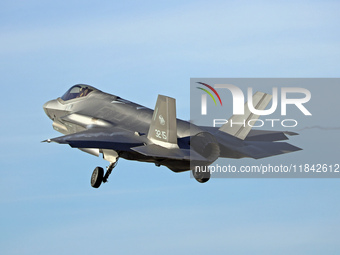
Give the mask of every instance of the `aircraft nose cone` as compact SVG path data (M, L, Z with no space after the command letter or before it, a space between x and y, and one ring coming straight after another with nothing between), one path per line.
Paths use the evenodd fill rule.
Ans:
M51 101L46 102L43 106L43 110L44 109L46 115L50 118L51 118L48 110L49 109L48 105L49 105Z
M46 109L49 103L49 101L47 102L43 105L43 109Z

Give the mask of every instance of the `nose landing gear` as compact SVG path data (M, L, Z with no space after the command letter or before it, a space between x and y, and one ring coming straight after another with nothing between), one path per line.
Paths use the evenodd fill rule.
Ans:
M108 178L109 176L112 172L113 168L117 165L118 161L111 163L107 168L105 175L104 176L104 172L103 168L99 167L96 167L93 172L91 178L91 186L94 188L99 188L101 184L101 183L105 183L108 182Z
M102 184L100 183L106 183L108 180L108 178L112 171L115 166L117 165L119 156L117 152L113 150L102 150L103 156L104 159L110 162L110 164L107 168L105 175L104 176L104 172L103 168L99 167L96 167L93 172L91 178L91 186L94 188L100 188L98 187Z

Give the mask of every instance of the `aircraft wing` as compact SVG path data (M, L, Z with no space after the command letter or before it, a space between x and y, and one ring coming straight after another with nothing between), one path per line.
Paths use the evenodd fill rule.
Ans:
M91 129L43 141L44 142L55 142L61 144L68 144L73 148L88 148L111 149L118 151L130 151L132 150L145 156L168 159L179 160L194 160L204 162L207 160L196 152L188 149L172 148L171 149L160 146L156 144L150 144L146 145L147 140L145 136L139 136L129 131L117 128L94 128Z
M285 142L258 141L246 141L241 144L232 144L224 141L223 142L221 138L219 142L220 148L220 157L227 158L240 158L247 157L257 159L278 155L296 151L303 150L301 148L297 147Z
M55 142L61 144L68 144L74 148L88 148L111 149L121 151L129 151L131 147L142 146L146 141L145 136L141 136L131 131L115 127L110 127L108 128L94 128L79 132L51 139L46 140L43 142Z
M251 130L245 139L245 141L275 141L288 140L288 139L287 135L292 136L297 135L299 134L294 132L288 131L279 131L259 130Z

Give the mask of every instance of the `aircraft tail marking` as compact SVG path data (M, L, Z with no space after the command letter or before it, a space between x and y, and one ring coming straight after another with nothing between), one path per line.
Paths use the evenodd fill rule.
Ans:
M176 100L173 98L161 95L158 96L155 108L148 133L147 138L155 144L168 148L178 148L177 141L177 132L176 109Z

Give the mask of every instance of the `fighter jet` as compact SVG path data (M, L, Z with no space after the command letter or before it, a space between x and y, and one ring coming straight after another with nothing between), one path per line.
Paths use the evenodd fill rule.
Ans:
M241 119L251 118L255 120L260 117L250 112L246 102L244 115L233 115L227 123L220 127L211 127L199 126L176 118L176 103L174 98L159 95L154 110L124 99L118 96L103 92L91 86L83 84L78 84L73 86L62 96L54 100L49 101L43 105L44 112L53 122L52 127L64 135L42 142L65 144L96 156L102 155L104 159L110 163L106 171L101 167L95 167L91 177L91 186L97 188L103 183L107 182L109 176L120 158L153 163L157 166L165 166L174 172L192 171L194 177L198 182L203 183L209 180L211 175L209 171L197 171L196 165L208 166L220 157L225 158L252 158L257 159L300 150L301 149L285 142L275 142L288 139L286 135L297 135L292 132L253 130L248 126L239 124L229 125L233 122L237 123ZM260 92L256 92L253 96L253 104L259 110L263 110L271 100L271 95Z

